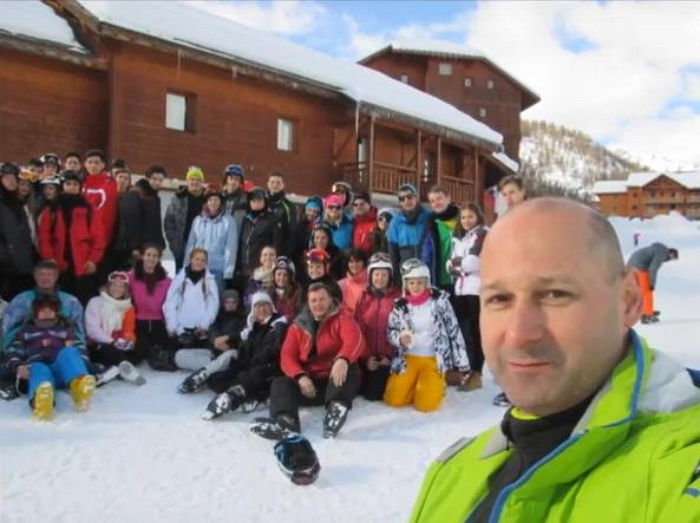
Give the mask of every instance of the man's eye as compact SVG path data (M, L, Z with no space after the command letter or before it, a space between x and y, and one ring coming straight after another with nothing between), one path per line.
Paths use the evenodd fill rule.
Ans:
M558 300L569 299L573 297L573 295L571 292L559 289L551 289L542 293L542 297L545 299L554 300Z
M510 298L510 296L506 294L496 294L487 297L486 302L487 304L491 304L496 305L506 303Z

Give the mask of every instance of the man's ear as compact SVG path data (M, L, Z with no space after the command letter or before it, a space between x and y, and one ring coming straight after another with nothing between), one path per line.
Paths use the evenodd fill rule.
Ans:
M628 268L624 276L620 292L622 294L621 299L624 305L624 326L631 327L637 323L642 313L642 295L633 268Z

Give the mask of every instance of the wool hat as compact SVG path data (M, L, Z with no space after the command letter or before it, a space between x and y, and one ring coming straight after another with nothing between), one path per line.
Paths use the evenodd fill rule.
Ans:
M418 196L418 191L414 185L410 183L404 183L399 187L397 192L411 192L413 195Z
M337 206L342 208L344 206L343 197L337 194L332 194L323 199L324 209L325 209L332 205Z
M224 302L228 299L234 299L238 302L240 302L240 299L238 291L234 289L227 289L223 291L222 296L222 303Z
M10 162L5 162L0 165L0 176L8 175L12 175L19 178L20 171L19 167L15 164Z
M305 203L305 208L314 208L320 211L321 211L323 207L323 203L322 199L318 196L313 196L309 198L308 198L306 202Z
M196 166L190 166L186 173L185 180L195 180L204 181L204 174L202 169Z
M60 162L59 157L56 153L46 153L40 157L40 161L44 164L55 164L56 166L60 166Z
M357 200L362 200L368 203L368 204L372 203L368 192L364 191L362 192L356 193L354 197L353 202Z
M380 209L377 214L377 216L385 215L388 221L391 221L396 215L398 211L396 208L390 207L387 207Z
M272 307L272 311L276 313L276 309L274 305L273 301L271 297L267 292L263 291L257 291L252 295L251 300L251 312L256 305L267 303Z
M268 202L268 197L267 193L264 188L258 187L254 187L248 192L247 196L248 202L254 199L262 199Z
M82 178L80 176L76 171L70 170L66 170L61 173L61 177L62 183L68 181L76 181L82 186L83 182Z
M230 164L224 169L224 174L226 177L231 176L236 176L241 178L241 180L244 180L244 171L243 167L239 164Z

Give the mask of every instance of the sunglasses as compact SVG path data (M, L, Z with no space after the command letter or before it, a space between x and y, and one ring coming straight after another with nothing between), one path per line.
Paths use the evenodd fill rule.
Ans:
M399 202L403 202L407 200L411 200L415 198L416 196L412 194L408 195L406 195L398 196L398 200Z

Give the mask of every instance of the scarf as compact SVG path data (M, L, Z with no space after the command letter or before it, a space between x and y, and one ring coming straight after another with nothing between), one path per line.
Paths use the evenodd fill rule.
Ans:
M421 205L417 204L413 210L409 211L402 211L402 212L406 218L406 222L411 225L414 225L417 221L417 220L423 209Z
M426 288L421 294L417 295L413 295L407 294L405 297L407 302L412 305L417 306L422 304L429 300L431 294L430 289Z
M197 284L199 280L203 278L206 272L206 268L200 271L194 271L189 264L185 269L185 273L187 278L191 280L193 284Z
M100 325L103 331L112 335L113 332L122 330L123 321L125 313L132 305L130 297L124 298L119 300L111 297L105 289L99 293L103 303L102 312L100 320Z

